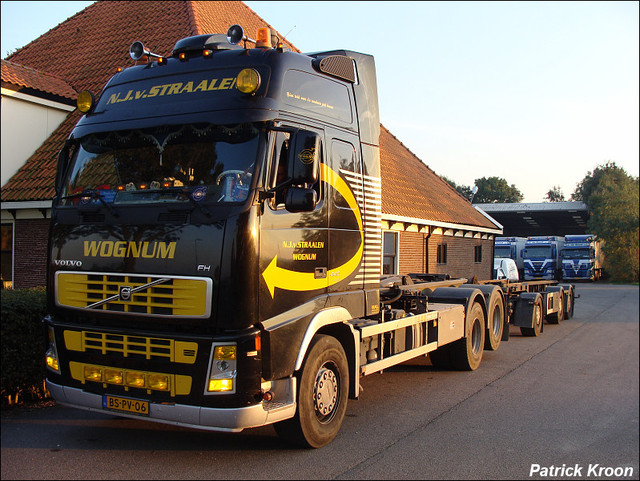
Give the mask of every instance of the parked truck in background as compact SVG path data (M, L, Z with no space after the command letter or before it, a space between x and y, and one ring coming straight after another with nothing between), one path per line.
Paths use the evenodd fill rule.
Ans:
M524 264L522 254L522 252L525 246L526 238L524 237L512 237L496 237L494 241L494 259L510 258L514 261L518 270L519 277L523 279L524 271Z
M96 101L89 92L78 95L83 115L59 155L48 251L47 293L49 313L44 322L47 339L47 387L59 404L202 429L231 431L271 424L284 439L309 447L321 447L335 438L345 415L348 398L359 398L360 378L418 356L431 355L432 364L473 371L480 365L485 347L495 350L508 335L509 319L526 329L539 330L544 316L562 315L563 287L538 282L536 292L506 300L502 287L478 284L462 286L466 281L428 274L382 278L381 193L378 110L374 59L368 55L342 50L305 55L272 45L269 29L260 29L255 48L248 48L241 27L234 26L225 34L200 35L177 41L170 57L153 54L136 41L129 51L138 64L113 75Z
M563 280L599 280L602 276L604 256L602 248L602 241L592 234L584 235L566 235L564 238L564 247L561 252L562 258L562 276Z
M524 280L549 280L554 279L558 280L562 278L562 270L561 253L564 243L564 238L556 236L529 236L525 243L525 247L523 251L524 276Z

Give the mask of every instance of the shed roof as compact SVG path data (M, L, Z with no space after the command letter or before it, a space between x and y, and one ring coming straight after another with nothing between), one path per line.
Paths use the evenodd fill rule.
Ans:
M99 92L118 67L132 64L126 48L136 40L142 40L147 48L159 54L169 54L177 40L188 36L225 31L231 23L239 23L249 32L255 31L260 27L271 26L241 1L128 1L116 2L103 0L95 2L8 57L8 65L19 64L24 71L39 71L47 78L58 79L56 94L63 96L86 89ZM480 213L452 187L405 147L394 135L382 126L380 137L383 213L393 215L495 229L496 225ZM47 200L53 198L56 155L81 115L75 110L67 118L2 188L2 202L15 201ZM284 42L292 50L299 51L294 45ZM3 61L3 81L5 73L5 61Z

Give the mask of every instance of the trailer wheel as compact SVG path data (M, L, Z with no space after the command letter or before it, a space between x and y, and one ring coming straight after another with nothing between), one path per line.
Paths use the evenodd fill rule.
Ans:
M319 448L331 442L338 432L344 418L347 406L349 378L347 358L341 344L333 337L325 335L317 335L312 341L305 359L301 372L298 376L298 389L297 408L295 416L291 419L274 424L277 434L284 440L303 447Z
M487 318L487 328L485 336L485 343L484 348L493 351L497 350L501 342L504 326L504 320L505 312L503 299L496 289L492 294L489 304Z
M531 337L535 337L539 336L542 331L543 318L542 311L542 304L539 298L535 303L532 312L532 328L520 327L521 333L524 336Z
M468 313L465 328L465 338L456 341L450 345L450 355L453 367L459 370L474 370L478 368L481 363L485 340L485 326L486 326L484 310L480 304L474 303Z
M569 288L569 293L567 296L567 300L565 306L564 314L565 314L564 318L566 319L570 319L573 317L574 309L574 303L575 295L574 290L572 287L570 290Z
M560 290L560 302L559 300L560 305L558 311L549 315L547 319L550 324L558 324L564 320L565 305L564 300L564 293Z

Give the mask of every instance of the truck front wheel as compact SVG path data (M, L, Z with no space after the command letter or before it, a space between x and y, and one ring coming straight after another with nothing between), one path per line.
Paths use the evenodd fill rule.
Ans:
M294 444L305 447L319 448L331 442L338 432L344 418L347 405L349 380L348 363L344 350L339 342L335 338L325 335L317 335L312 341L305 359L301 372L298 376L298 394L296 415L291 419L274 424L276 431L281 438Z

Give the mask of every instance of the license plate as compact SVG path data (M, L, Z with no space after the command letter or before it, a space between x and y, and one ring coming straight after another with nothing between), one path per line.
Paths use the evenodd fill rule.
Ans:
M124 412L147 416L149 415L149 402L147 401L125 398L107 395L103 395L103 408Z

